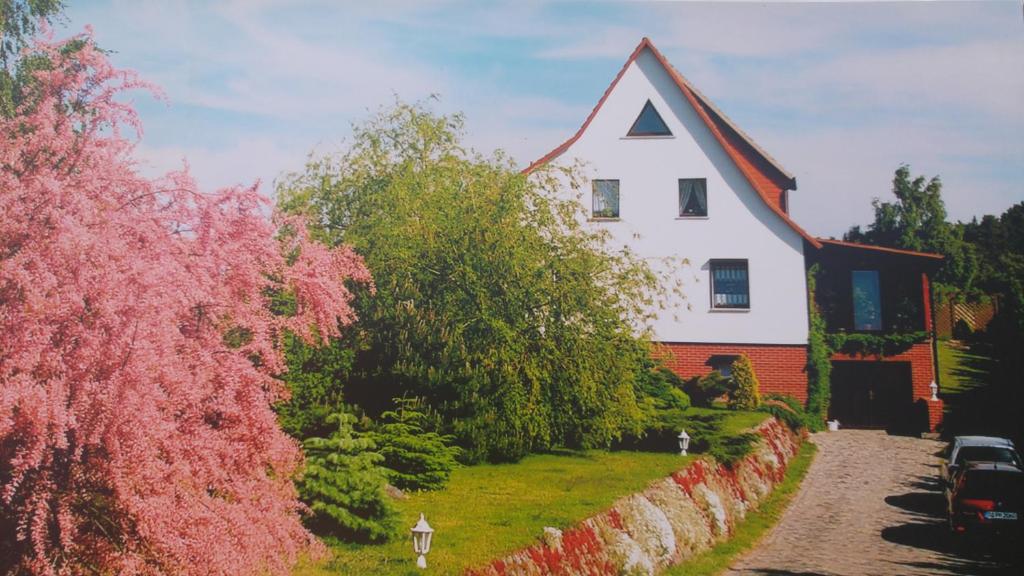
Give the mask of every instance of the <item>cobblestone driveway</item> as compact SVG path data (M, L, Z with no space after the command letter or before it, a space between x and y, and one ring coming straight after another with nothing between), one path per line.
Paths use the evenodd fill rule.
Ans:
M839 432L815 434L812 439L819 447L818 454L799 492L776 527L754 550L737 560L726 575L733 576L769 575L773 576L868 575L1024 574L1020 550L1024 542L1015 542L1010 551L989 546L971 546L972 552L953 553L945 522L945 501L937 479L939 442L908 437L888 435L882 431L844 430Z

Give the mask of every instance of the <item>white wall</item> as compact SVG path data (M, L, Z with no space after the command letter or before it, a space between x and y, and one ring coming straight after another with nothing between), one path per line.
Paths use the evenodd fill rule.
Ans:
M586 173L591 178L620 180L620 221L592 223L610 230L617 242L625 243L644 258L687 258L691 264L680 272L686 298L673 309L661 311L654 325L655 340L673 342L806 344L808 331L803 239L765 205L649 50L645 50L628 69L582 136L554 161L568 166L578 159L586 163ZM742 311L711 311L709 259L735 259L749 260L750 310ZM707 178L708 218L699 220L678 218L678 178ZM649 98L674 135L670 138L628 138L624 137ZM582 196L589 214L591 198L589 183Z

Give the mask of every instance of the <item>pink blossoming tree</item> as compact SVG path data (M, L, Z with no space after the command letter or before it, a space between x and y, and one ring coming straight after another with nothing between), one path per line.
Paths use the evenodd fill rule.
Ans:
M0 572L128 574L171 573L234 574L285 572L297 555L317 545L303 526L292 480L302 464L299 447L280 430L270 405L286 392L274 375L285 370L279 339L288 330L310 341L333 336L355 320L344 281L372 282L361 258L348 248L330 249L308 240L301 222L267 218L268 208L253 186L202 194L185 171L154 181L137 175L122 128L140 129L132 108L115 99L122 91L143 86L131 73L114 70L87 34L70 45L39 41L34 48L52 63L36 76L32 94L12 119L0 119ZM294 305L288 314L272 313L272 298L283 293Z

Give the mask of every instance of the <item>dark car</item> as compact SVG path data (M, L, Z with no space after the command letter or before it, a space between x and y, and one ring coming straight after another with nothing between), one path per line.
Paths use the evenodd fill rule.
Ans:
M954 474L965 462L1004 462L1012 464L1018 467L1022 467L1022 459L1015 449L1013 442L1004 438L984 436L958 436L945 448L944 457L940 464L940 478L945 487L947 497Z
M1020 533L1024 507L1024 470L1012 464L1003 462L968 462L961 466L952 477L948 501L949 524L952 531L957 534L987 532Z

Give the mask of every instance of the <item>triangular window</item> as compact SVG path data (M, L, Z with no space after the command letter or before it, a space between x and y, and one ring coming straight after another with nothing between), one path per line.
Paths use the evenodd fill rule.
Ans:
M670 136L672 134L660 115L654 107L650 100L647 100L641 112L628 132L627 136Z

